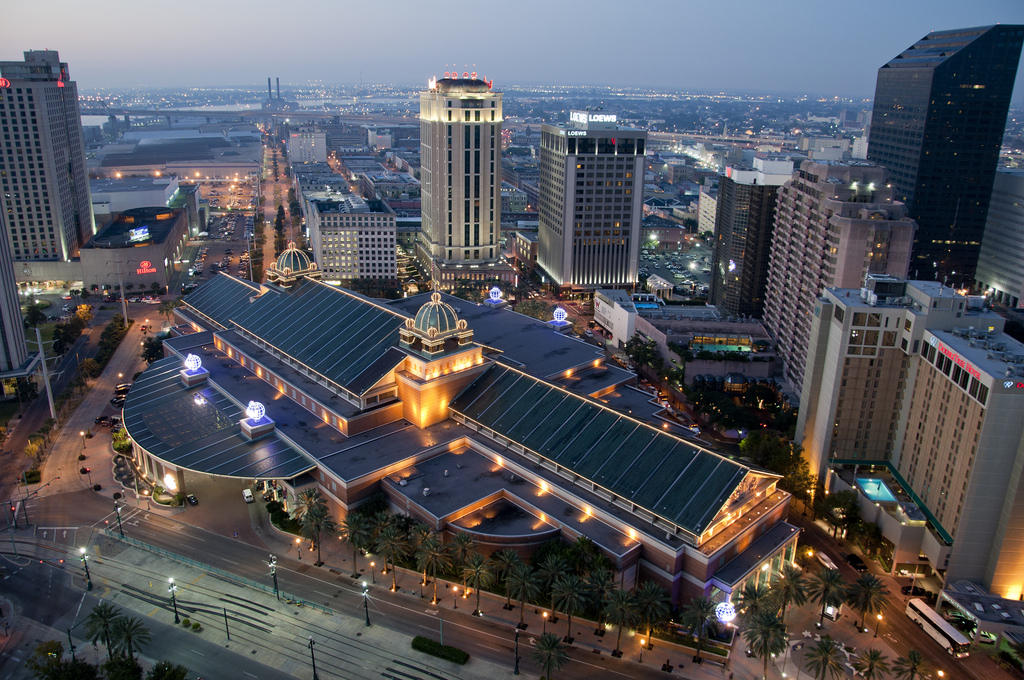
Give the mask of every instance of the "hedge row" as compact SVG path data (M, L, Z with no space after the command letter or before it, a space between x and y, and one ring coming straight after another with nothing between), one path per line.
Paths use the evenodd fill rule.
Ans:
M431 639L421 636L415 636L412 641L412 648L419 651L459 664L465 664L469 658L469 654L462 650L451 646L443 645Z

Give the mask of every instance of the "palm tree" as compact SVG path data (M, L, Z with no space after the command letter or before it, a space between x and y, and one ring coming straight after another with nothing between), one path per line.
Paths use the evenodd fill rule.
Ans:
M337 525L329 515L325 503L322 507L313 507L304 514L301 521L301 529L304 536L312 541L316 547L317 553L317 565L322 565L321 554L321 542L320 538L323 532L334 534L337 530Z
M826 634L812 646L808 648L805 654L805 661L806 667L812 674L816 680L825 680L828 675L834 680L840 678L844 673L843 657L840 644Z
M792 605L801 606L807 602L808 596L808 584L807 579L803 577L801 569L793 564L787 564L783 569L779 580L773 590L781 611L782 618L784 625L788 608Z
M539 592L539 580L529 565L520 563L512 568L506 575L506 585L509 595L514 595L520 602L520 618L519 627L524 628L525 600L536 598Z
M86 627L86 633L91 642L95 643L101 638L107 650L108 657L112 657L111 634L114 623L122 616L118 608L107 602L101 602L92 609L85 621Z
M462 569L467 563L470 558L475 552L475 543L473 538L467 534L457 533L450 544L450 554L454 566L460 573ZM465 577L463 577L462 585L464 594L466 584Z
M325 500L319 490L315 488L311 488L300 491L297 495L292 513L292 517L301 523L307 514L315 514L319 512L326 513L327 509Z
M548 590L551 595L551 610L552 622L556 621L554 606L554 593L550 589L555 579L565 573L568 568L568 563L562 556L555 552L551 552L538 564L537 573L542 589Z
M440 542L436 536L431 536L422 542L416 556L417 564L423 571L425 580L428 573L433 579L433 598L431 604L436 604L438 600L437 595L437 572L447 569L450 564L449 553L446 546Z
M392 591L397 591L397 571L395 567L396 560L402 559L407 552L408 546L406 535L396 524L389 524L384 526L377 538L376 551L382 554L385 559L385 569L389 561L393 572L393 580Z
M521 561L517 553L508 549L503 549L492 554L490 559L492 565L491 570L495 577L498 581L504 583L508 574L512 568L521 563ZM504 606L507 610L512 609L511 600L511 593L507 591L507 600Z
M681 617L681 623L697 638L697 645L695 661L700 663L702 650L708 637L709 630L714 630L717 621L715 613L715 604L708 597L697 597L692 599L682 612Z
M749 648L755 655L763 660L763 678L767 680L767 675L769 659L785 650L788 638L786 629L782 619L777 611L766 609L759 611L752 616L748 618L749 625L743 632L743 636Z
M668 616L670 610L668 598L664 589L652 581L644 581L635 592L635 597L640 621L646 628L646 638L650 644L652 628L665 620Z
M890 670L888 659L880 650L874 649L869 649L861 655L853 664L857 672L866 680L882 680Z
M480 615L480 590L492 584L495 577L489 568L487 560L478 553L472 553L462 570L464 582L474 589L476 593L476 607L473 613L475 615Z
M770 592L766 586L750 581L748 581L737 596L737 603L739 608L748 618L757 615L762 609L768 608Z
M875 575L868 573L863 573L850 588L847 596L850 604L861 613L861 620L857 628L862 629L867 616L881 610L889 591Z
M618 626L618 631L616 644L613 654L620 657L622 653L620 646L623 628L633 624L637 617L636 603L631 593L621 589L615 589L609 595L605 604L604 611L608 621Z
M353 552L353 577L358 577L358 552L368 550L372 544L373 536L373 529L370 519L360 513L350 511L340 525L339 536L351 544Z
M840 572L836 569L825 569L810 580L810 596L821 605L821 610L818 627L822 627L825 610L829 606L838 606L842 603L846 588Z
M893 665L893 672L899 680L915 680L923 676L924 672L924 660L921 654L916 650L910 650L905 657L899 657Z
M533 652L534 659L540 666L545 680L552 680L553 672L561 668L569 658L557 635L550 633L545 633L536 640Z
M603 636L604 610L604 605L608 597L614 588L613 575L609 569L602 567L598 567L590 571L586 581L593 597L598 607L599 614L598 627L595 633Z
M573 615L585 608L588 600L586 583L575 574L566 574L557 578L552 585L552 591L557 607L567 615L567 633L564 639L568 644L572 644L573 640L571 623Z
M151 641L151 635L149 631L137 617L119 617L113 623L111 627L112 636L118 649L135 662L134 652L139 651Z

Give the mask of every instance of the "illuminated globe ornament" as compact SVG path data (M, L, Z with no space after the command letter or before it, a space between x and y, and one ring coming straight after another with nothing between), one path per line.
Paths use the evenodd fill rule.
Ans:
M715 607L715 614L718 621L722 623L728 623L732 621L736 618L736 613L734 605L730 602L726 601L718 604Z
M560 307L556 307L553 313L553 319L556 323L561 324L566 323L567 318L567 314L566 310Z
M191 353L186 356L184 363L185 367L191 372L196 372L201 368L202 364L201 358Z
M489 292L489 297L492 302L500 302L502 295L502 290L496 286L491 288Z
M265 408L262 403L254 401L250 401L247 406L245 412L248 418L253 422L257 422L263 419L265 415Z

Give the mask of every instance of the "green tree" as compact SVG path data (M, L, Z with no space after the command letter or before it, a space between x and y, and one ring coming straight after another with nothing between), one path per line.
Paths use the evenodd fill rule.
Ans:
M915 680L924 676L925 663L922 654L916 650L910 650L905 657L899 657L894 664L892 670L896 678L900 680Z
M667 594L663 588L653 581L644 581L636 590L634 595L639 619L646 629L646 638L650 640L652 629L667 619L670 611L669 600Z
M116 656L107 660L103 665L106 680L142 680L142 669L138 662L133 658L125 656Z
M470 558L475 552L475 543L473 539L470 535L462 533L457 533L454 537L449 545L452 565L457 573L462 573L462 569L468 562ZM465 592L466 581L463 576L463 592Z
M174 310L182 304L182 299L179 297L173 300L165 300L161 301L157 308L159 313L170 323L173 318Z
M652 340L646 340L640 333L636 333L624 346L624 351L633 363L638 376L642 367L646 365L651 367L656 371L660 371L663 365L663 361L658 349L657 344Z
M141 354L141 358L151 364L159 359L163 358L162 340L155 337L149 337L144 340Z
M681 614L681 622L684 626L697 640L696 659L701 659L701 653L709 636L709 632L715 630L717 623L715 612L715 603L706 597L695 597L686 605Z
M111 635L117 649L134 661L136 652L141 651L151 640L151 634L139 618L122 616L116 619L111 626Z
M555 599L555 606L567 616L567 633L565 639L570 645L574 639L571 625L573 615L581 611L586 607L588 600L588 590L587 585L578 575L570 573L557 577L552 585L552 593Z
M508 574L513 568L521 563L521 561L517 553L508 549L503 549L492 554L490 559L491 563L491 570L497 580L504 584ZM507 598L505 608L511 610L511 593L506 587L506 592Z
M95 644L98 640L102 640L107 651L108 657L112 656L112 635L114 623L122 616L119 609L107 602L100 602L91 611L85 621L85 631L89 640Z
M519 563L506 573L506 587L509 594L520 601L520 627L524 625L525 603L526 599L535 599L540 591L538 577L527 564Z
M810 580L810 596L821 605L818 628L822 627L825 611L828 606L836 607L842 604L846 590L845 584L840 572L835 569L825 569Z
M421 543L415 556L418 568L423 571L425 582L429 573L433 580L433 596L431 604L436 604L438 600L437 595L437 574L450 566L451 562L446 546L434 534Z
M544 321L550 320L552 311L551 306L547 303L541 300L527 300L518 301L515 305L514 310L521 314Z
M554 614L554 593L551 586L556 578L566 572L567 566L567 560L561 555L556 552L550 552L539 563L537 569L537 575L540 581L541 588L548 591L551 596L550 600L552 615Z
M46 314L43 311L44 307L39 304L31 304L26 308L25 315L25 323L30 327L34 328L43 323L47 320Z
M853 585L848 590L847 599L850 605L860 612L861 618L857 628L863 628L866 617L881 610L889 591L877 577L869 573L865 573L860 575Z
M481 590L487 587L493 583L494 575L490 569L488 561L481 554L473 552L469 557L462 569L464 583L475 589L476 597L476 606L474 611L474 615L480 615L480 598Z
M751 652L763 661L763 679L767 680L769 660L774 656L783 652L786 648L788 637L786 629L782 619L777 611L763 609L747 618L748 624L742 634Z
M615 652L621 654L621 637L624 627L633 625L637 618L637 612L635 600L630 592L620 589L615 589L609 595L604 607L605 615L607 620L618 627Z
M385 569L390 562L393 578L392 591L397 591L397 571L395 567L396 561L404 558L408 550L408 541L404 532L396 524L386 524L379 532L376 543L376 551L385 557Z
M772 594L766 586L752 581L748 581L741 590L737 597L737 605L745 617L752 617L770 606Z
M605 615L604 610L604 606L610 594L615 589L614 578L609 568L603 567L599 567L591 571L587 577L586 581L592 597L597 606L599 614L598 624L599 628L603 625Z
M782 569L781 577L775 586L773 592L778 602L784 624L788 608L792 605L801 606L807 602L809 586L806 578L804 578L801 569L792 564L788 563Z
M80 374L86 378L95 378L99 376L102 371L102 368L96 360L92 358L87 358L82 360L78 368Z
M887 657L879 650L872 648L861 654L858 659L854 661L853 665L857 672L866 680L883 680L890 669Z
M824 680L828 677L837 680L844 675L844 657L841 652L841 645L826 634L805 651L805 667L813 676L817 680Z
M38 680L98 680L99 676L97 668L83 661L73 658L65 660L63 656L63 647L61 643L56 641L49 641L38 644L31 657L25 661L27 667Z
M546 680L553 680L553 673L561 668L568 660L568 656L558 636L552 633L544 633L536 641L532 654L542 671L542 677Z
M353 578L358 577L358 552L369 550L372 545L373 537L373 529L370 520L363 514L356 512L349 512L341 523L339 529L339 535L351 544L353 552Z

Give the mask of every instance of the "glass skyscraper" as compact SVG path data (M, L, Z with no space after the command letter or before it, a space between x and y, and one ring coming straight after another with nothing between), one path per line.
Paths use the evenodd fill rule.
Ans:
M913 278L936 279L959 284L973 282L1010 99L1021 53L1024 25L1000 25L932 32L879 68L869 138L868 159L889 168L895 199L905 203L918 226L909 274Z

